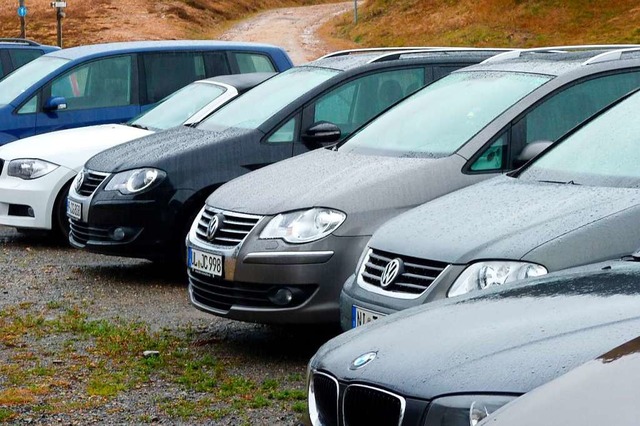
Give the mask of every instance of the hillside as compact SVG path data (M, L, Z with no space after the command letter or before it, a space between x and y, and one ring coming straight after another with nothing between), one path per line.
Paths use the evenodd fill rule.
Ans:
M409 0L369 0L359 7L359 21L357 25L353 25L353 15L349 14L335 20L323 28L323 34L351 46L453 45L462 46L530 47L545 45L621 43L640 43L640 4L636 0Z
M337 0L128 0L124 1L112 0L70 0L66 10L67 16L63 21L63 43L65 47L109 41L170 39L192 39L215 38L231 23L235 20L246 17L258 11L279 7L332 3ZM27 25L27 37L43 43L56 44L56 13L47 0L25 0L28 8ZM17 1L0 0L0 37L18 37L20 33L20 22L17 16Z

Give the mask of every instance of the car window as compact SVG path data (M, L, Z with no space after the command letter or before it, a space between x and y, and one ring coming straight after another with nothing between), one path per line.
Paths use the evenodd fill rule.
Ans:
M51 97L63 96L66 100L68 110L78 110L92 108L122 106L129 105L131 101L132 56L128 55L98 60L76 67L54 80L51 85Z
M34 96L28 101L18 110L18 114L26 114L33 113L37 112L38 98L38 94Z
M40 50L34 49L13 49L9 51L9 55L11 59L14 68L18 68L34 60L43 54L44 52Z
M294 141L295 135L295 130L297 122L297 115L288 121L273 133L267 140L268 143L289 143Z
M234 53L238 66L240 73L263 72L274 72L276 71L273 65L267 56L261 54L251 53Z
M159 101L178 89L196 80L206 78L204 59L202 52L163 52L161 53L149 53L143 55L143 61L146 79L146 97L148 103L154 103ZM171 73L166 71L171 69Z
M477 172L486 171L498 171L504 169L508 140L507 132L505 132L495 140L476 160L471 167L471 171Z
M0 82L0 105L4 105L9 103L36 83L50 73L66 64L70 60L62 58L42 56L18 69L9 75Z
M367 75L350 81L324 95L315 102L313 122L327 121L337 125L341 130L343 139L348 136L372 118L413 91L417 88L424 86L425 82L424 68L417 68L386 71Z

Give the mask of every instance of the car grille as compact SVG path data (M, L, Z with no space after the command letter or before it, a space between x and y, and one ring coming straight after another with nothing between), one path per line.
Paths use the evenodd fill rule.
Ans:
M0 159L0 174L2 173L4 164L4 160L2 159Z
M305 302L318 288L314 285L295 286L289 285L285 286L277 285L245 283L234 281L228 281L208 276L189 270L189 279L193 299L197 304L221 311L227 311L233 306L239 306L259 308L283 308L272 302L270 298L274 296L279 289L286 287L295 293L291 303L286 306L288 308L297 306Z
M340 424L339 419L341 417L345 426L376 425L400 425L404 417L406 402L404 398L387 391L363 384L355 384L341 387L334 378L324 373L313 372L313 394L318 417L323 425L331 426Z
M96 241L111 241L109 234L109 229L103 228L89 227L87 224L75 219L70 219L70 236L77 244L85 245L89 240Z
M386 291L406 294L417 295L425 291L431 284L444 270L449 265L442 262L398 255L378 250L372 249L369 253L359 272L359 278L365 283L375 287L382 288L381 283L381 278L386 266L394 259L401 259L404 265L404 272L395 279L394 282L384 289Z
M77 193L84 196L90 196L94 193L97 188L109 175L108 173L97 172L85 169L83 172L83 178L82 183L79 189L77 189Z
M196 234L200 240L221 246L230 247L237 246L253 229L262 217L258 216L239 213L216 210L206 205L197 226ZM217 215L222 219L217 231L216 231L213 239L209 240L207 237L207 230L212 218Z

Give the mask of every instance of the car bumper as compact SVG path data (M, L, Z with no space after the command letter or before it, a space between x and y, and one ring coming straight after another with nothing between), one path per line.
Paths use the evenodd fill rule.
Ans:
M312 243L297 245L288 244L280 240L261 240L256 237L268 220L258 224L239 246L227 248L206 243L196 236L194 225L187 239L189 253L196 250L222 257L223 265L221 277L208 276L192 268L189 261L189 292L192 304L199 309L223 317L249 322L291 324L314 323L337 323L339 319L338 300L343 280L354 271L359 256L370 236L346 237L329 236Z
M5 170L0 177L0 225L22 228L52 230L52 210L59 192L64 185L76 175L75 171L61 166L45 176L31 180L25 180L7 176Z

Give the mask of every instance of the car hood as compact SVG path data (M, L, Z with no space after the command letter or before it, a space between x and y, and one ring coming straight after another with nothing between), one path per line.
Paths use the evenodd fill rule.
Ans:
M233 180L215 191L207 200L207 204L227 210L262 215L273 215L283 212L314 207L327 207L341 210L347 214L347 221L333 234L340 235L369 235L381 223L411 207L471 183L473 178L465 179L460 170L466 161L455 155L443 158L405 158L365 155L321 149L273 165Z
M388 222L377 231L370 241L370 246L378 249L420 258L463 264L480 259L522 259L541 262L551 270L619 257L634 250L640 243L640 232L618 229L630 226L621 217L634 218L639 215L640 189L598 187L532 182L502 176L453 193L412 210ZM538 254L535 249L559 238L566 240L573 237L585 239L586 252L574 253L569 264L564 264L562 252L553 259ZM611 241L621 234L614 247L600 248L597 243L598 232L614 232L606 240ZM583 255L586 261L579 261L576 257Z
M221 132L208 131L182 126L153 134L136 140L129 143L116 146L98 154L87 161L86 167L92 170L111 173L123 171L141 167L155 167L165 170L188 169L190 165L181 161L186 157L198 158L211 164L216 157L211 151L216 149L217 144L255 134L257 130L247 130L231 129Z
M342 334L322 346L311 361L312 368L329 372L341 380L378 385L406 396L428 399L452 393L524 393L636 336L640 325L640 264L619 261L552 275L500 291L490 291L482 295L432 303L404 311ZM355 359L368 352L377 352L377 357L364 367L353 371L350 366ZM586 269L593 271L588 276L580 274Z
M35 158L45 160L72 169L79 170L90 157L110 147L141 137L154 133L146 130L118 124L107 124L56 131L22 139L0 147L0 157L6 161L19 158Z

